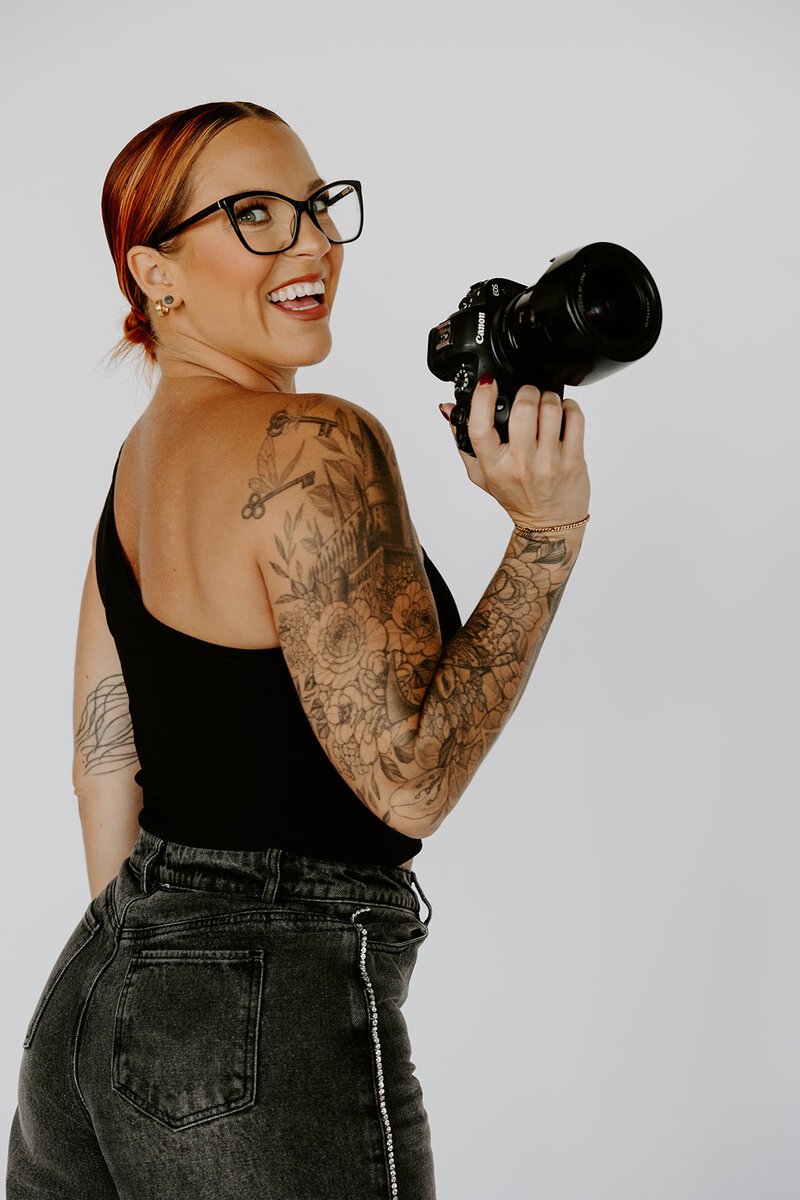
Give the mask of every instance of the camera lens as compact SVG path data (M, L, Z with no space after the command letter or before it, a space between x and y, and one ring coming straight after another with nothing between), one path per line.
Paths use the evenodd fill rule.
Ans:
M581 308L602 338L628 340L640 334L647 320L647 307L631 275L611 266L600 266L587 269L579 288Z
M484 288L486 297L496 297L497 303L466 298L463 334L453 334L446 348L456 347L461 336L465 353L482 359L479 372L492 367L495 378L504 380L499 395L511 404L515 390L526 381L545 391L597 380L646 355L659 337L662 318L660 298L653 278L644 263L624 247L610 242L595 242L556 256L539 280L529 287L504 278L493 279L475 287ZM461 362L453 353L454 371L441 377L452 379ZM428 357L437 352L439 334ZM458 313L450 318L455 331ZM483 333L482 319L489 336Z

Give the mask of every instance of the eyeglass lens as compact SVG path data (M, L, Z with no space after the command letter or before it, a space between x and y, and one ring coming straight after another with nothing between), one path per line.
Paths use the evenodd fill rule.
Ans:
M291 204L274 196L254 194L234 202L233 209L238 228L249 247L255 251L278 251L291 245L295 230L296 213ZM361 206L358 194L352 186L340 184L318 195L313 202L316 219L326 236L333 242L343 242L354 239L358 234L361 222Z

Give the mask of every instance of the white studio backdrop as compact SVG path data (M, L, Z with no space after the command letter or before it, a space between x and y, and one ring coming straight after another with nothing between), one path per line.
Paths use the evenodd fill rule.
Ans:
M321 174L362 178L367 216L363 238L346 250L328 361L298 373L298 390L324 389L373 410L393 437L416 529L468 617L501 559L510 524L495 502L470 484L436 406L452 395L426 368L427 331L451 312L471 283L495 274L533 284L556 254L594 240L616 241L637 253L654 275L664 302L663 334L649 356L599 384L569 390L585 411L593 513L577 565L523 701L466 794L414 864L435 911L405 1009L433 1135L439 1200L793 1200L800 1192L800 974L798 944L800 821L796 801L797 412L793 366L797 304L796 165L798 9L786 0L469 2L212 4L207 1L30 3L5 14L2 73L3 339L4 736L2 1142L6 1149L26 1025L55 957L90 900L71 770L71 687L79 601L94 531L119 446L149 398L135 373L101 365L125 314L99 218L101 183L114 155L134 133L168 111L213 99L249 99L275 109L301 134Z

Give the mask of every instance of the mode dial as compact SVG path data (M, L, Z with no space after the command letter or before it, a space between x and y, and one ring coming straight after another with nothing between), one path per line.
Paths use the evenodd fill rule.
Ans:
M471 396L475 388L476 382L475 369L463 364L458 370L454 378L454 388L457 397Z

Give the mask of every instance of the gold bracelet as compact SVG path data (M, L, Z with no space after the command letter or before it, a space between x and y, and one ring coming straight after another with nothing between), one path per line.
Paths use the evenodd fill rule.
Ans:
M580 527L586 524L590 518L590 513L585 518L579 521L571 523L539 528L533 528L521 526L515 523L514 528L519 532L536 534L541 533L553 533Z

